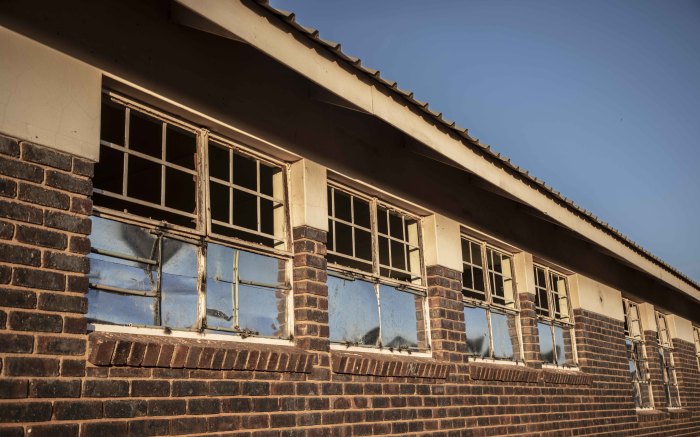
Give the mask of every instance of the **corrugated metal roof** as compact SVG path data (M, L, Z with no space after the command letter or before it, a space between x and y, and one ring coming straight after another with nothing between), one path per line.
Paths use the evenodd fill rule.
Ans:
M414 98L413 92L399 88L396 81L388 80L381 76L380 71L364 66L359 58L348 55L342 51L340 43L327 40L321 37L318 30L313 28L302 25L295 20L295 13L278 9L270 5L268 0L254 0L260 5L283 21L292 28L326 49L338 58L356 69L358 73L368 76L389 90L399 95L422 112L438 125L446 127L458 135L466 145L480 151L485 157L494 159L515 175L525 181L532 184L545 194L564 205L587 221L600 228L629 247L662 267L684 281L700 290L700 284L640 246L618 230L600 219L589 211L577 205L540 179L530 175L528 171L517 166L504 156L492 150L490 146L469 135L468 129L442 117L442 113L430 109L428 103L420 101Z

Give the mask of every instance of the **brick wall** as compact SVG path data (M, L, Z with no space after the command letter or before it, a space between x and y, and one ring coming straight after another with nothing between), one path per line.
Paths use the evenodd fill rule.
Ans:
M311 228L294 229L294 345L281 346L86 332L85 314L90 223L91 163L64 154L0 136L0 436L236 435L243 436L424 435L438 436L535 435L674 435L700 435L700 381L691 344L675 340L683 410L636 413L632 400L621 322L582 310L574 311L580 370L571 372L538 366L536 330L530 296L520 296L527 367L469 362L464 353L463 314L459 303L460 274L434 266L428 269L428 300L434 358L331 350L328 340L325 233ZM654 359L654 347L649 346L650 359Z

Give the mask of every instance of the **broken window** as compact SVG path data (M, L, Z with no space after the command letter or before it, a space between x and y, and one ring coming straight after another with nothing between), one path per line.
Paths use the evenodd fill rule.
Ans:
M573 322L569 302L568 284L565 276L544 266L534 265L535 285L535 308L538 315L538 329L541 359L544 363L559 366L576 366L574 341Z
M328 281L330 338L332 342L350 345L380 347L402 350L423 349L427 348L423 315L425 290L423 280L419 239L419 219L381 203L375 198L371 198L331 184L328 189L329 220L328 249L329 274Z
M287 337L288 264L291 257L287 249L285 198L283 166L253 154L238 145L198 128L110 93L104 94L102 115L101 158L95 169L95 215L93 219L88 319L94 323L139 326L158 326L182 330L212 331L271 337Z
M642 330L638 305L634 302L627 299L622 300L624 315L624 329L626 346L630 372L632 380L632 393L636 408L653 408L653 397L645 345Z
M463 268L462 272L465 326L467 341L467 352L474 357L501 360L518 360L520 356L518 328L518 313L514 297L513 272L513 264L511 256L486 244L463 236L461 239Z
M658 350L661 368L662 380L667 407L680 407L680 397L676 373L672 342L668 328L667 316L659 311L655 311L657 324L657 338L659 350Z

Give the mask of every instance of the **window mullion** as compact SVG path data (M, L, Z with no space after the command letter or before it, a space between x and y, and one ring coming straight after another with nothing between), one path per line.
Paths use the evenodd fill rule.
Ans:
M157 296L157 301L155 307L156 311L156 315L155 326L162 326L162 286L163 264L162 260L163 246L163 237L162 233L159 233L157 242L158 252L158 278L156 294Z
M164 165L166 161L166 145L167 125L165 122L161 122L161 158L162 162L160 163L161 171L161 182L160 205L165 207L166 189L166 166Z
M377 201L373 197L370 201L370 218L371 222L370 225L371 229L372 245L372 252L373 272L378 278L380 273L379 266L379 253L378 230L378 224ZM335 238L335 232L334 235Z
M123 155L122 194L123 196L127 196L128 184L128 176L129 154L125 152ZM131 110L128 106L125 109L125 123L124 130L125 128L124 147L128 150L130 147L130 114Z
M491 305L491 282L490 278L488 254L485 243L480 244L480 249L482 256L482 274L484 277L484 294L485 292L484 300L487 305Z

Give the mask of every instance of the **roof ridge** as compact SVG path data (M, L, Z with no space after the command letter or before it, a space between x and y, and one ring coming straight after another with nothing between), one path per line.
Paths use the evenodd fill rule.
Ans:
M439 124L443 125L491 158L496 160L512 171L514 175L533 184L557 201L571 209L596 226L609 233L621 242L654 262L690 285L700 290L700 284L638 244L609 224L563 195L549 186L542 180L532 175L526 170L512 163L510 159L492 150L489 145L481 143L478 138L473 137L468 133L468 129L457 125L456 122L445 119L442 113L429 109L429 104L415 99L413 92L399 88L396 81L388 80L382 77L380 71L364 66L359 58L347 54L342 51L340 43L321 38L319 30L314 28L302 25L296 21L296 16L293 12L281 10L270 5L269 0L253 0L258 4L307 37L323 46L336 56L347 62L355 69L369 76L390 90L396 93Z

